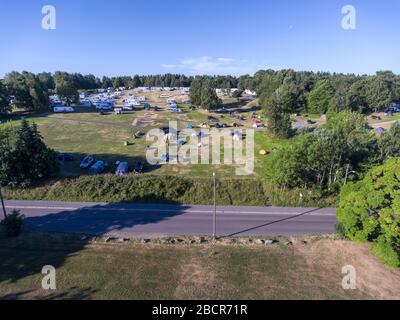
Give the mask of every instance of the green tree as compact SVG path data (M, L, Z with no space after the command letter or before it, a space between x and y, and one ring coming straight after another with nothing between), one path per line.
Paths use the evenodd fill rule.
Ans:
M318 114L322 113L324 114L330 109L331 105L331 101L334 96L334 90L332 86L328 80L319 80L315 86L309 94L307 100L307 104L308 112L314 114Z
M8 90L9 94L15 97L14 101L14 105L25 110L30 111L46 110L48 106L49 101L47 93L39 79L33 73L25 72L20 73L16 72L12 72L6 75L4 79L4 83Z
M283 138L289 138L292 132L290 115L287 111L293 103L294 99L295 99L293 95L290 91L287 86L282 86L278 88L272 96L270 100L264 97L260 98L260 103L265 110L268 117L268 128L271 133L278 137Z
M202 85L201 94L201 106L206 109L209 110L215 110L220 108L222 102L221 101L218 97L214 86L212 80L208 79L206 79Z
M369 78L365 89L366 95L366 101L370 109L375 112L379 111L383 111L390 106L392 102L400 98L399 96L398 81L395 75L391 72L379 72L373 77Z
M9 97L6 87L3 85L1 79L0 81L0 114L9 112L11 109Z
M337 213L337 218L346 237L352 240L363 242L369 241L373 242L373 251L378 254L384 262L394 267L400 267L400 174L400 158L394 158L389 160L383 165L370 170L362 181L343 187L340 196L340 201Z
M195 105L198 106L200 106L202 102L201 98L202 88L202 80L199 78L197 78L192 81L190 93L190 102Z
M73 76L67 73L63 72L57 72L54 74L55 90L56 94L58 95L61 101L64 101L68 103L75 103L79 101L79 95L78 88L75 81Z
M311 133L307 133L292 142L290 146L282 149L272 157L273 161L269 167L267 173L273 180L276 183L283 187L315 187L332 191L354 177L355 173L360 173L364 170L364 166L371 162L371 156L374 152L375 140L373 133L366 132L366 121L365 117L358 113L345 111L339 113L328 119L327 124L322 128L318 129Z
M0 131L0 184L11 182L29 184L39 179L51 177L56 174L58 169L56 153L45 145L39 133L35 124L30 125L24 118L19 126L8 126Z
M384 132L378 139L378 148L379 152L377 156L378 157L377 161L380 163L384 162L387 159L391 157L400 157L400 124L396 123L391 127L389 131Z
M350 110L354 111L358 111L363 113L367 113L369 111L369 107L367 102L366 93L368 83L368 79L364 78L353 83L350 87L347 96L347 106Z
M51 73L46 72L42 72L37 75L38 79L42 85L43 89L47 92L55 89L55 85L54 80L51 74Z

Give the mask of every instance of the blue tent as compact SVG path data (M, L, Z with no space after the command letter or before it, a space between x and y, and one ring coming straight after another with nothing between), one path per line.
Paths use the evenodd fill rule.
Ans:
M185 127L188 129L193 129L193 125L191 124L189 124Z
M379 127L375 129L377 132L384 132L387 130L383 129L385 128Z

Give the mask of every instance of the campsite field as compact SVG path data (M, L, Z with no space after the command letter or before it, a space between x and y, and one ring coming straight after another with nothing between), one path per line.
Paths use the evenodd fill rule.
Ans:
M306 243L298 239L292 239L293 245L280 244L267 246L236 244L190 244L173 245L133 242L106 242L101 238L95 242L83 241L80 236L53 234L34 234L26 233L17 238L1 240L0 247L0 299L396 299L400 299L400 272L385 266L369 253L369 246L330 238L316 239L307 239ZM53 291L41 290L41 268L45 265L53 265L56 269L57 290ZM357 272L357 290L342 290L342 268L346 265L353 265Z
M180 130L191 124L198 132L200 126L211 117L221 123L231 125L234 121L242 128L251 128L251 118L254 113L261 118L261 123L265 125L267 120L259 107L257 99L244 100L240 101L235 98L223 98L225 112L213 113L198 109L191 110L188 104L180 103L184 97L178 92L169 92L170 97L176 100L183 112L175 113L168 111L166 98L160 98L160 92L143 93L151 107L157 106L159 110L139 108L134 111L126 111L121 115L117 115L111 112L101 115L92 108L76 108L77 112L69 114L60 114L50 113L35 115L28 115L29 120L36 123L47 145L59 152L71 153L74 157L74 161L66 162L61 165L60 177L74 177L87 174L87 170L80 170L79 165L84 156L89 154L94 156L96 160L106 160L109 164L105 173L113 173L115 169L114 162L119 161L127 161L132 170L137 160L145 160L148 143L145 137L135 139L134 134L139 131L146 133L151 129L164 127L168 126L170 121L176 121ZM145 168L145 174L185 176L193 178L200 177L211 177L214 170L220 178L244 178L248 176L236 176L235 170L238 166L226 164L215 165L209 164L160 164L152 166L148 164ZM248 177L265 177L266 168L269 164L270 154L286 145L292 141L273 138L264 128L258 128L255 134L255 172ZM292 115L293 127L297 128L322 125L326 120L320 115ZM382 126L387 129L400 118L400 114L396 114L392 117L387 117L382 113L380 121L368 117L370 125L374 127ZM133 93L126 90L124 94L116 104L123 104L122 100ZM266 150L269 154L261 155L259 150ZM237 120L236 115L244 116L244 120ZM223 160L223 148L221 143L221 160ZM235 116L230 116L228 112L236 112Z
M52 113L30 116L29 120L36 123L47 145L59 152L71 153L74 157L74 161L62 163L60 177L78 176L88 173L79 168L79 163L84 156L89 154L94 156L96 160L105 160L110 164L106 172L115 172L114 162L119 161L128 161L131 169L138 160L144 160L146 156L146 149L149 144L144 137L135 140L134 134L139 131L146 133L151 129L164 127L168 126L170 121L176 121L179 129L183 129L190 124L198 131L201 124L207 121L209 116L219 119L220 123L238 122L243 129L251 127L251 115L253 111L259 111L256 100L239 104L236 99L225 100L226 111L239 111L247 119L243 121L232 119L226 114L207 113L201 110L190 110L188 104L178 104L183 113L173 113L167 110L166 99L159 98L159 92L143 94L151 105L158 107L159 111L139 109L134 111L126 111L121 115L117 115L112 112L101 115L93 109L77 108L75 113L67 114L56 114ZM221 177L235 177L235 165L177 164L166 164L164 165L147 165L144 173L174 175L196 177L205 177L210 176L214 170ZM263 144L265 132L257 132L259 145L256 145L256 156L259 149L264 148ZM176 96L179 101L177 94L171 93L172 98ZM126 93L119 102L128 94ZM220 158L223 159L223 151Z

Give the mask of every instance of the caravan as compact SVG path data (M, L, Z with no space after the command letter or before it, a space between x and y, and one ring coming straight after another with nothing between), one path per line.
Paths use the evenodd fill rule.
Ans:
M113 109L115 103L111 101L100 101L96 102L96 109L99 110L109 110Z
M56 113L71 113L75 112L74 108L68 106L64 106L60 105L55 107L54 106L53 111Z

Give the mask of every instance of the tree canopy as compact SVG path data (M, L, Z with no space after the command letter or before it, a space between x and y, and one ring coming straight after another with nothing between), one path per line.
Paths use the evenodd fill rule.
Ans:
M0 129L0 184L12 183L28 185L39 179L51 177L57 173L58 167L56 153L47 147L39 133L35 124L30 124L24 118L19 126L13 125L6 126Z
M270 158L270 165L267 173L274 182L282 187L294 188L295 187L303 187L326 188L333 190L339 187L352 177L362 171L364 164L369 163L371 155L371 151L375 144L374 135L366 130L367 123L364 116L358 113L347 111L343 111L329 118L325 126L310 133L305 133L294 139L290 145L280 150Z
M11 110L9 95L6 88L2 83L2 81L0 81L0 114L5 113Z
M7 88L8 94L14 96L14 105L20 108L25 109L29 111L36 111L43 110L48 107L49 100L48 99L48 95L46 91L38 77L32 73L23 71L25 72L20 73L16 72L12 72L7 74L4 79L4 84Z
M191 87L190 96L190 102L193 104L201 107L208 110L217 109L221 106L221 101L218 97L215 88L216 90L215 84L213 80L209 78L200 78L200 77L193 80Z
M327 113L328 109L331 109L332 105L331 103L335 93L333 88L329 81L325 79L326 80L321 80L317 82L315 86L309 94L307 101L307 112L314 114L323 114Z
M364 242L369 241L373 241L373 251L377 253L384 262L394 267L400 267L400 162L400 158L394 158L389 160L383 165L373 168L368 172L363 180L356 183L351 183L343 188L340 195L340 201L337 213L337 217L340 224L339 228L348 239Z

